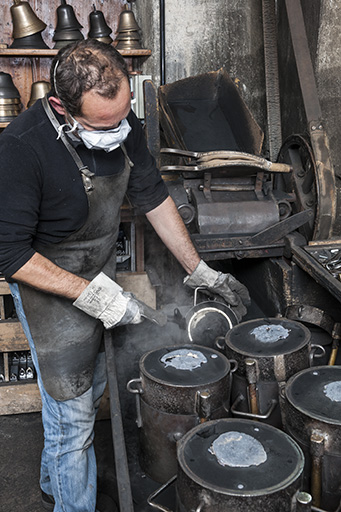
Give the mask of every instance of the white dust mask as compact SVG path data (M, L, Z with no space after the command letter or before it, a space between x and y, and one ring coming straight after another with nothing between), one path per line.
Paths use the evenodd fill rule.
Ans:
M123 119L118 127L113 129L107 130L95 130L91 131L84 129L78 122L77 131L79 136L82 140L85 146L89 149L99 149L108 152L112 151L118 147L125 141L131 129L127 119Z

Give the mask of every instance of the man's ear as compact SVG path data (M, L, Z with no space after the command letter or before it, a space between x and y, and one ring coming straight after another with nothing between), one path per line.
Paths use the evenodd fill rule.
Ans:
M58 114L65 115L65 110L59 98L52 96L49 99L49 101L52 107L56 110Z

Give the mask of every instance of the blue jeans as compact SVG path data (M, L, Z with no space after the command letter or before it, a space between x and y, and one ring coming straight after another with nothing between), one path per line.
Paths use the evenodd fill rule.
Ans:
M42 382L36 351L24 311L19 291L18 284L9 284L18 316L30 346L33 361L37 374L37 379L42 401L42 418L44 430L44 447L42 453L40 483L41 488L46 494L53 495L55 502L54 512L95 512L96 506L97 482L97 469L93 441L95 416L106 385L105 352L99 352L96 362L93 383L90 389L80 396L66 401L56 401L46 391Z

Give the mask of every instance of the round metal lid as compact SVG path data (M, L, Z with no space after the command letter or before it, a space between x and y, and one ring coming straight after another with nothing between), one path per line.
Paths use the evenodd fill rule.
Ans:
M218 381L230 372L230 363L226 357L213 349L193 344L194 345L173 346L163 347L146 353L140 360L140 371L152 379L164 383L176 386L193 386L212 383Z
M206 488L224 494L239 496L245 495L252 496L269 494L287 487L301 475L304 465L304 457L302 451L295 441L283 432L269 425L249 420L227 419L220 419L203 424L189 431L178 443L178 459L181 468L191 479Z
M264 357L290 353L300 349L308 343L310 339L310 331L304 325L292 320L281 318L261 318L242 323L232 328L226 335L225 342L231 349L239 353L255 357Z
M316 366L299 372L288 380L285 391L287 399L294 407L309 417L323 422L337 425L341 425L341 366Z

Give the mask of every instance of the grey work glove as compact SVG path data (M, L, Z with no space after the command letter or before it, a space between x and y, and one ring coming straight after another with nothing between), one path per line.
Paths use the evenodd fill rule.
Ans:
M215 294L219 295L224 299L226 303L230 305L239 322L247 312L246 306L251 305L250 297L247 288L230 274L227 274L211 269L202 259L192 274L184 279L184 284L192 288L197 288L202 287Z
M140 311L139 303L132 294L124 292L121 287L102 272L94 278L76 300L73 305L89 315L102 321L106 329L129 324L135 324L139 323L143 320Z

